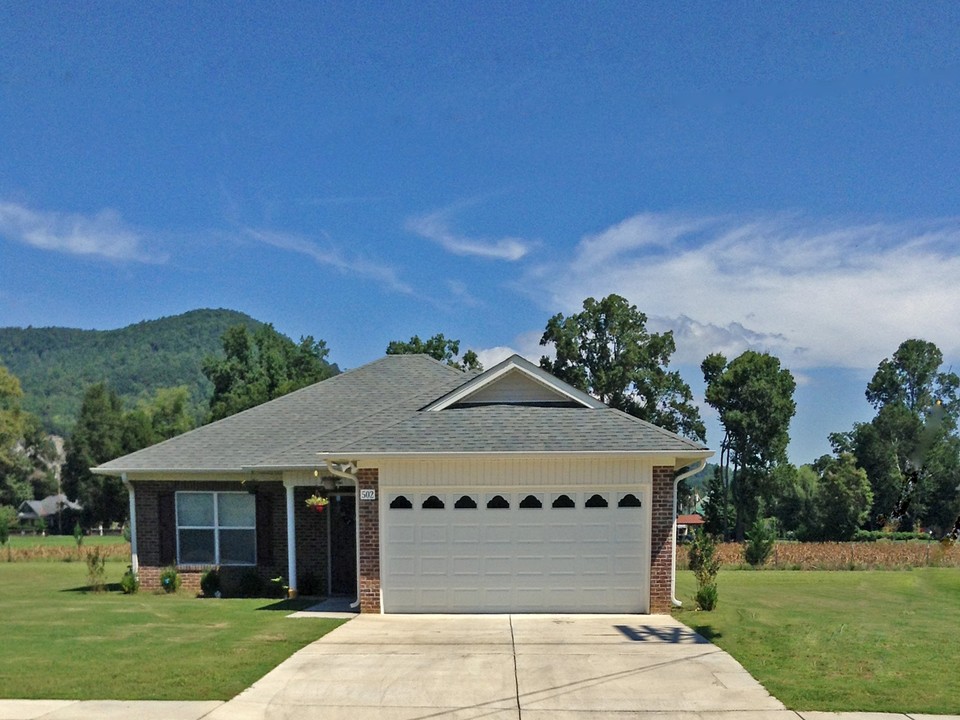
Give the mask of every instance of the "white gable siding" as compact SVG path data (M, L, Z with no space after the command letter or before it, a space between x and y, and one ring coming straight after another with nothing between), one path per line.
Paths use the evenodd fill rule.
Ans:
M514 371L482 388L465 399L465 403L522 403L559 402L570 401L569 397L563 395L539 383L522 373Z

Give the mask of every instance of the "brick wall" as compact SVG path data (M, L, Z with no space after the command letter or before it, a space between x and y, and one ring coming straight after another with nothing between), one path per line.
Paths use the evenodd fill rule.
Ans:
M137 541L141 587L146 590L160 589L159 575L171 562L162 562L160 548L160 495L183 490L202 491L252 491L267 501L269 509L269 528L258 528L258 547L267 541L271 548L269 560L263 561L255 568L265 581L286 573L286 561L287 555L284 487L278 482L253 482L244 484L233 482L184 482L132 481L136 499ZM182 589L199 592L200 579L210 566L178 566ZM248 568L225 568L225 576L238 576ZM303 527L309 528L308 519L303 519ZM298 516L298 546L301 526ZM325 563L326 552L319 555ZM306 567L312 567L308 558Z
M320 513L306 505L306 499L319 489L314 487L295 487L294 492L294 514L296 537L296 543L298 590L301 594L325 594L327 590L327 549L328 539L327 526L330 521L329 510ZM286 540L285 529L286 525L285 496L280 505L280 522L284 533L282 555L277 562L283 566L282 575L287 576Z
M670 612L672 604L673 550L672 542L674 522L674 468L670 466L655 466L653 470L651 508L652 513L651 528L650 613L665 614Z
M379 476L377 467L357 470L359 533L360 612L380 612L380 535L379 512ZM361 490L372 489L377 493L377 500L360 500Z

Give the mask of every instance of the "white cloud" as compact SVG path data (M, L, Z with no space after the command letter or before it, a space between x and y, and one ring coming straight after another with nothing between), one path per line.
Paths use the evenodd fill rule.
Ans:
M167 256L148 252L143 249L144 236L125 224L118 212L107 208L91 216L72 213L40 212L12 202L0 202L0 235L8 239L40 249L77 255L98 256L112 260L131 261L150 263L164 262Z
M490 368L514 354L518 354L535 364L539 364L540 358L545 355L553 357L552 347L543 347L538 344L542 335L542 331L529 331L515 337L512 344L508 346L497 346L490 348L474 349L485 369Z
M937 343L947 357L960 358L960 233L960 220L921 224L849 223L814 223L797 216L766 216L739 221L728 218L694 218L664 214L640 214L594 235L584 236L569 259L533 268L526 279L532 292L547 293L547 306L567 313L579 311L583 298L616 292L623 295L649 316L652 330L674 329L677 340L676 362L699 363L707 353L719 351L731 357L748 348L771 351L790 367L826 367L872 368L908 337L921 337Z
M498 239L473 239L458 234L450 229L448 218L453 210L449 208L426 215L409 219L406 224L407 230L436 243L452 254L464 256L474 256L497 260L518 261L528 254L532 244L520 238L507 237Z
M244 236L279 249L300 253L309 257L319 264L333 268L340 272L358 276L381 283L393 291L409 295L414 294L414 290L408 285L400 280L395 270L369 261L360 256L344 257L339 250L331 245L325 248L306 238L293 234L262 229L244 228Z

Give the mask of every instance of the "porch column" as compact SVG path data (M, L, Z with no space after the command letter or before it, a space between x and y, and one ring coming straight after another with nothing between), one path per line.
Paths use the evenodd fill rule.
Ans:
M286 515L288 562L287 576L288 578L288 596L292 598L297 597L297 574L295 517L294 484L290 481L284 481L286 493Z
M128 489L129 509L129 516L131 544L131 570L135 575L139 570L137 532L135 491L125 472L121 476L122 483Z

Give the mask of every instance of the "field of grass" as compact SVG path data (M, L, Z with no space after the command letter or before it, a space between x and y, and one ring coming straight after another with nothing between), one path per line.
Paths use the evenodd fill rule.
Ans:
M0 562L0 616L3 620L0 647L0 697L71 699L228 699L243 690L291 654L337 626L343 621L287 618L296 603L253 599L201 600L184 593L169 595L142 591L134 595L124 595L115 587L127 565L119 560L106 563L110 591L99 594L88 592L85 562Z
M677 596L685 605L674 616L729 652L776 697L793 710L904 712L960 715L960 645L955 641L960 622L960 572L952 568L924 568L904 571L721 571L718 577L719 599L718 609L708 613L693 611L694 578L690 571L678 571Z
M49 535L43 536L32 534L21 535L17 533L10 533L8 542L12 549L61 547L76 548L75 538L71 535ZM95 534L83 537L82 547L95 546L107 546L128 544L121 535L106 535L100 536Z

